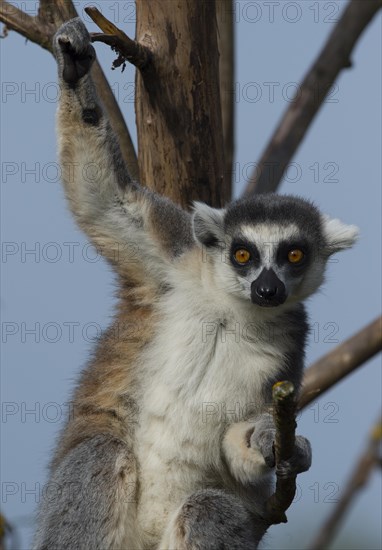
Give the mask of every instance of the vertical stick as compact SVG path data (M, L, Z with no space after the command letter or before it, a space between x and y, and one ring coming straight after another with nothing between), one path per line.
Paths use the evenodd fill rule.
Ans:
M268 500L266 506L266 518L270 523L274 524L287 522L285 511L291 504L294 498L296 490L296 475L292 475L288 477L282 477L277 467L283 462L291 458L295 444L295 435L296 423L295 419L296 407L295 389L292 383L288 381L274 383L272 395L273 399L273 412L276 429L275 447L276 469L276 488L274 493Z

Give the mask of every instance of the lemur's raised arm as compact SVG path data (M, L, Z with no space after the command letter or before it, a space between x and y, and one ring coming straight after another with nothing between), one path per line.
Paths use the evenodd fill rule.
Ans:
M122 275L140 278L149 270L151 279L155 272L160 279L161 273L160 266L179 254L193 242L189 215L168 200L144 189L136 182L132 181L122 158L117 140L104 113L96 92L90 73L95 54L88 32L79 18L65 24L54 39L54 49L58 64L58 71L61 88L61 96L58 113L59 152L62 169L62 176L70 206L80 226L101 250L102 254L110 260ZM173 227L177 227L177 239L173 237Z

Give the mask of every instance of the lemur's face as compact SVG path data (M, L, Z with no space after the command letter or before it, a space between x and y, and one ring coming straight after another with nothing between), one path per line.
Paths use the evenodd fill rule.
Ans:
M354 242L357 235L357 228L353 226L346 226L338 220L332 220L321 214L313 205L299 198L275 195L266 195L232 203L227 209L217 210L201 204L196 204L194 218L194 231L196 239L205 247L206 255L214 267L214 274L218 288L263 308L275 308L284 304L299 302L314 293L322 283L327 261L331 254L351 246Z
M225 262L229 262L229 267L233 277L237 281L236 292L244 298L250 297L252 303L262 307L276 307L284 303L288 300L302 299L303 283L306 275L311 274L312 268L315 272L315 280L319 285L322 279L323 269L319 274L312 263L314 252L314 246L305 236L300 234L298 227L292 224L284 227L274 224L249 225L240 226L240 230L235 232L229 245L228 253ZM225 277L229 274L225 273Z

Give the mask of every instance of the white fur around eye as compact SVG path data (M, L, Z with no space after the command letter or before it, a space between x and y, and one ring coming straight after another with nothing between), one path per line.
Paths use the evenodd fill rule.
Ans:
M280 242L291 240L300 236L300 229L294 224L290 224L285 226L273 223L261 223L253 226L244 224L240 227L242 234L251 242L255 244L260 254L262 265L269 268L275 264L277 249Z

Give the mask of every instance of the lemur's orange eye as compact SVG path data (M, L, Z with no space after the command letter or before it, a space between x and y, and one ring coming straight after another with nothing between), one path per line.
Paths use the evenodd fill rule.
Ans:
M288 252L288 261L291 263L295 264L301 262L304 256L304 253L299 249L293 249Z
M249 251L243 248L236 250L234 254L235 260L240 264L245 264L250 260L251 256Z

